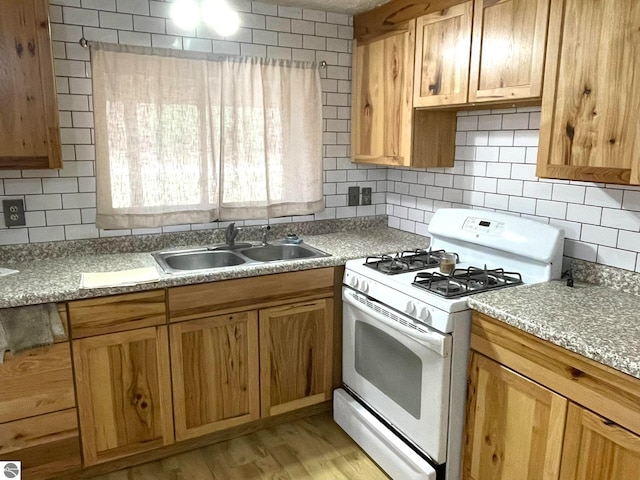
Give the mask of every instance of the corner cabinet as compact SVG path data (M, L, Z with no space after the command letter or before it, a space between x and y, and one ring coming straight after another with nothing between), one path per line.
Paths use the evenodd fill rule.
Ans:
M2 15L0 15L0 52L2 52L2 65L0 73L0 169L61 168L62 162L60 136L52 50L49 27L49 2L45 0L8 0L2 2Z
M352 112L351 128L352 134L352 162L407 167L436 167L453 166L456 116L450 112L425 112L413 109L413 89L416 19L398 25L391 31L354 41Z
M624 480L635 478L640 470L640 418L637 413L640 402L640 380L629 376L546 342L475 311L473 315L463 467L464 480L510 480L516 478L524 480Z
M640 122L640 11L637 0L618 0L611 2L591 0L553 0L551 16L553 23L550 40L561 45L557 54L547 59L545 87L543 100L537 173L539 177L632 185L640 185L640 130L637 126Z

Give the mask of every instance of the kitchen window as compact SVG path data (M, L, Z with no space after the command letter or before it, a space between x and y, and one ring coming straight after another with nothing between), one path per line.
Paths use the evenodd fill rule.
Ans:
M225 56L117 45L93 43L92 52L96 144L97 226L106 229L152 227L175 224L207 223L218 220L263 219L271 217L312 214L323 209L322 182L322 108L320 78L315 64L305 62Z

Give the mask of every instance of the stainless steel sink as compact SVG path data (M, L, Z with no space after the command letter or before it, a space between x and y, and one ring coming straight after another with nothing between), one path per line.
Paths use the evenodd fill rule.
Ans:
M259 245L247 247L248 244L239 245L240 249L225 248L221 246L188 250L178 250L152 253L153 256L161 267L166 273L182 273L192 271L201 271L240 265L254 265L263 263L314 258L330 256L326 253L304 244L286 244L278 242L266 245Z
M189 251L163 252L153 254L154 258L158 262L165 272L175 273L184 271L205 270L224 267L240 265L246 263L246 259L230 251L212 250L191 250Z
M240 251L243 255L253 260L261 262L265 262L311 258L326 256L325 253L302 244L270 244L265 246L258 246Z

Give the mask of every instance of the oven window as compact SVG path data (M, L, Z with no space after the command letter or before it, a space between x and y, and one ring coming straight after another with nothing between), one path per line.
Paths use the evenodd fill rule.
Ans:
M420 418L422 382L422 367L420 358L407 347L381 330L364 322L356 321L355 328L355 368L358 374L370 382L416 419Z

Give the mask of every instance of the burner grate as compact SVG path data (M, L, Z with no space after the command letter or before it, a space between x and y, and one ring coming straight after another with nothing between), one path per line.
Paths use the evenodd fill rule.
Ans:
M437 272L418 272L412 284L417 287L437 294L447 298L454 298L511 286L519 285L523 283L520 273L514 272L505 272L503 268L492 269L473 267L473 266L466 269L456 269L448 275Z
M367 257L365 261L364 265L387 275L391 275L422 270L435 267L439 265L441 256L446 251L442 250L435 251L420 249L402 251L393 255L388 254L377 256Z

